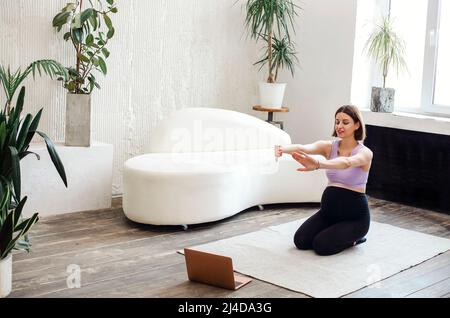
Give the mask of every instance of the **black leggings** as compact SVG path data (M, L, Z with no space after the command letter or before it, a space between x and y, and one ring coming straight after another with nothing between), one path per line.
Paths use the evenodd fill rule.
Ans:
M349 247L353 246L356 241L364 237L368 233L370 222L370 213L367 198L365 194L339 187L329 186L325 190L322 196L320 210L305 221L299 228L295 234L294 239L294 244L301 250L313 249L319 255L330 255L338 253Z

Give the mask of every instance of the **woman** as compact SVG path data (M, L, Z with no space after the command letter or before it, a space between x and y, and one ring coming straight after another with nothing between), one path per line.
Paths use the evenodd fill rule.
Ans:
M361 143L365 138L365 126L358 108L354 106L347 105L339 108L335 114L335 124L333 137L340 137L336 141L318 141L312 144L304 145L275 146L275 155L277 159L284 153L288 153L304 167L296 170L303 172L325 168L329 183L322 196L320 210L304 222L296 232L294 238L295 245L301 250L312 249L319 255L330 255L338 253L351 246L364 242L370 223L370 214L365 189L373 155L371 150ZM318 160L310 156L312 154L322 155L328 160Z

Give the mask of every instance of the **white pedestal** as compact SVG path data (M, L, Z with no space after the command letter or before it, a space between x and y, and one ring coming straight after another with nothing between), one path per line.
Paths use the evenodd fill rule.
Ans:
M68 185L66 189L51 160L44 143L31 144L29 150L40 155L40 160L31 154L21 160L22 186L22 197L28 196L24 209L23 215L28 217L37 211L40 216L45 216L78 211L101 209L111 207L112 187L113 145L95 142L89 147L67 147L60 143L55 144L58 153L65 168Z

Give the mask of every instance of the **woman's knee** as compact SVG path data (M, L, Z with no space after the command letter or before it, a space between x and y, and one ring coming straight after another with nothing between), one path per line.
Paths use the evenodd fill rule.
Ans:
M339 248L331 241L325 237L319 235L314 239L312 243L312 247L316 254L322 256L326 256L336 254L343 250L341 249L343 248Z
M311 241L305 234L305 231L302 231L302 228L299 228L295 234L294 237L294 243L297 248L301 250L307 250L312 248Z

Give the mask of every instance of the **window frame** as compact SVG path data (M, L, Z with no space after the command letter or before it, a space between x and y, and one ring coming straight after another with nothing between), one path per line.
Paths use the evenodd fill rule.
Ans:
M427 23L424 60L423 69L422 94L421 107L424 112L427 113L450 115L450 105L440 105L434 103L434 99L436 79L436 68L438 56L439 34L441 0L429 0L428 2Z

